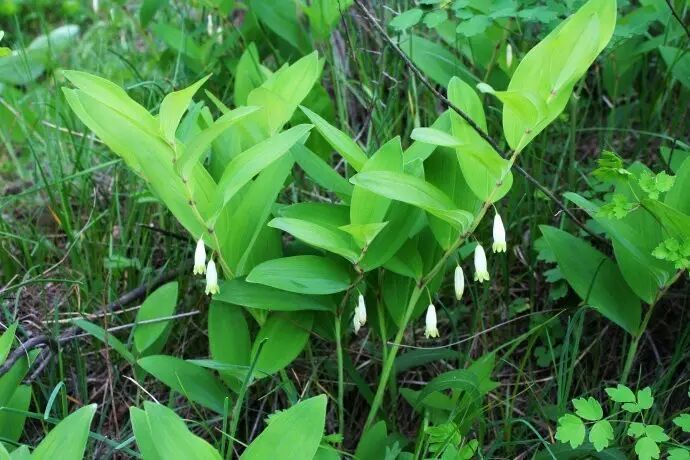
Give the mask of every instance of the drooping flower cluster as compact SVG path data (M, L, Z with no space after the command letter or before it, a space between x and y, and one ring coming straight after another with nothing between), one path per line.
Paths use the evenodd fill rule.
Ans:
M206 255L205 246L202 238L200 238L197 243L194 256L194 260L193 275L206 275L206 284L205 293L208 295L213 295L219 293L218 276L215 263L211 257L206 266Z
M427 309L425 320L425 338L439 338L439 333L437 327L437 319L436 310L432 302Z

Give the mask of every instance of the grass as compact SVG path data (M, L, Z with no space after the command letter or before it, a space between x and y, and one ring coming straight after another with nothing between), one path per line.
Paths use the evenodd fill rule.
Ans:
M553 267L538 259L539 224L551 224L587 236L534 185L516 175L513 189L500 205L513 248L493 271L491 285L469 284L469 301L456 303L447 279L438 298L440 325L447 334L442 348L432 348L422 339L422 322L400 332L391 343L404 345L387 349L371 334L350 336L336 346L314 334L304 353L284 372L248 389L244 405L236 405L228 422L198 410L151 379L134 381L132 369L99 342L85 338L50 349L51 358L31 382L34 390L34 412L24 440L37 441L50 427L38 409L53 401L49 416L63 418L76 406L99 402L91 452L92 458L127 458L133 446L126 408L153 397L174 404L180 414L197 421L193 430L232 449L233 440L220 435L227 427L241 440L253 439L263 426L266 415L310 392L325 392L331 400L326 432L334 433L344 426L344 450L353 451L372 402L386 420L422 447L425 417L414 412L401 395L401 388L417 389L441 372L462 366L490 351L498 350L500 372L492 377L501 384L489 397L479 438L485 458L526 458L554 440L555 418L578 395L602 396L604 386L627 381L632 387L653 386L658 399L652 421L662 423L687 406L686 394L690 377L690 337L687 276L682 276L647 314L648 332L634 340L599 315L582 307L571 291L558 298L559 285L549 283L544 272ZM191 71L182 55L161 45L147 28L141 28L134 9L116 8L117 20L106 21L106 13L78 16L83 36L73 47L51 56L47 73L22 87L5 86L0 95L0 321L4 326L18 319L20 340L46 332L57 338L73 314L89 314L160 273L179 266L191 257L193 246L170 215L126 167L81 125L66 105L59 89L65 83L58 69L71 68L100 74L124 84L139 101L155 111L164 93L194 80L199 75L215 71L209 89L216 94L231 94L232 74L224 64L238 60L244 45L228 46L211 65ZM628 161L640 161L656 170L665 166L657 148L689 141L687 119L690 93L674 80L659 58L645 54L631 89L614 101L604 100L602 61L592 68L566 112L521 154L518 163L559 198L564 191L586 192L597 186L590 174L602 148L614 150ZM398 134L406 144L412 128L430 125L439 112L439 101L408 70L400 58L360 16L351 12L344 17L332 39L317 46L325 61L324 78L334 106L336 125L356 138L368 153ZM201 310L201 314L177 318L165 352L173 356L198 357L207 354L206 322L207 304L199 282L184 278L179 311ZM26 44L35 35L67 20L40 9L0 21L7 42ZM333 198L298 176L283 192L281 202L301 201L303 197ZM136 311L121 307L94 320L104 328L132 323ZM190 28L203 29L177 2L167 13L173 21L185 21ZM487 98L490 132L500 133L499 105ZM284 51L272 33L266 32L267 47ZM275 68L293 56L279 52L270 64ZM389 6L374 8L377 17L390 16ZM404 2L391 2L390 9L404 9ZM130 343L132 334L122 333L119 338ZM383 387L375 391L383 367ZM536 351L545 357L538 365Z

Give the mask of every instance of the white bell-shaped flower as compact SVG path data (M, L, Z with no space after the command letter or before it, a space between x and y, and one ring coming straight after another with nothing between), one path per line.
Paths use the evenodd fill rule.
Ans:
M432 302L428 307L426 314L425 321L425 338L435 338L439 337L439 333L437 327L437 321L436 310Z
M208 14L207 17L207 25L206 23L207 29L207 35L209 36L213 36L214 34L214 29L213 18L211 14Z
M464 274L462 269L460 265L455 267L454 276L454 287L456 299L460 300L463 294L464 290Z
M494 218L493 227L493 243L492 248L494 253L502 252L506 252L507 247L506 240L506 234L502 219L498 213L496 213Z
M474 259L475 271L474 280L479 282L488 281L490 278L487 267L487 261L485 252L481 244L477 244L474 254Z
M219 294L218 278L216 266L212 258L208 263L206 271L206 285L205 294L209 295Z
M367 316L366 307L363 295L360 294L358 298L358 303L356 307L355 306L354 319L355 333L357 333L361 327L365 325L367 320Z
M509 69L512 65L513 59L513 51L512 47L510 43L509 42L506 46L506 64Z
M193 275L203 275L206 271L205 264L206 266L206 253L204 244L203 239L199 239L197 243L195 251L194 260Z
M356 313L353 319L353 325L355 334L357 334L359 331L361 327L361 326L358 319Z

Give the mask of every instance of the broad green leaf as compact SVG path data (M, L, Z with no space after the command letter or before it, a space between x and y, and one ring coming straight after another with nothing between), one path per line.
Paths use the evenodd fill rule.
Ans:
M291 153L298 164L307 174L310 178L320 186L335 193L347 196L351 196L353 192L353 186L345 179L341 176L327 163L317 155L302 144L295 144L291 150Z
M467 392L470 397L477 400L481 395L476 375L468 370L464 369L459 369L441 374L433 379L428 383L424 387L419 393L416 400L415 405L422 403L426 397L436 392L442 392L449 389Z
M317 114L304 106L300 106L300 108L310 120L311 122L336 152L342 156L355 170L359 171L368 159L366 155L353 139L352 140L349 136L328 123L327 121Z
M584 442L585 436L585 426L580 418L571 414L566 414L558 419L558 426L555 438L563 443L569 443L572 449L574 449L580 446Z
M666 195L664 202L668 206L677 210L687 215L690 215L690 202L687 198L688 193L690 193L690 159L686 158L678 169L674 186ZM676 152L676 156L680 156L680 154Z
M594 446L597 452L600 452L609 446L610 442L614 439L614 435L613 428L608 420L600 420L591 427L589 435L589 440Z
M347 270L343 265L325 257L310 255L300 255L302 256L285 257L264 262L255 267L246 278L247 282L262 284L287 291L305 294L331 294L345 290L351 285L350 276Z
M134 407L130 408L130 415L137 444L146 460L221 460L221 456L211 445L201 438L192 434L183 421L174 411L162 405L146 401L144 405L144 412Z
M574 399L572 402L575 409L575 413L580 417L586 420L591 421L595 421L600 420L603 416L603 410L601 406L597 400L591 397L587 399L582 398Z
M182 394L192 401L212 410L220 414L224 413L224 400L229 394L228 390L218 380L212 373L194 364L175 357L163 355L153 355L141 359L136 362L147 372L174 390Z
M389 26L394 29L398 31L403 31L419 23L424 13L421 9L417 8L413 8L403 12L395 17L389 22Z
M685 88L690 89L690 54L685 50L668 46L660 46L659 51L667 67L669 67L674 78L678 80Z
M391 200L361 187L355 186L352 195L350 210L350 222L355 225L364 224L378 223L382 222L390 206ZM361 168L361 172L384 171L390 171L400 173L403 171L402 153L402 147L400 143L400 138L396 137L382 146L378 151L373 154Z
M216 211L215 217L229 200L256 175L289 151L291 147L308 133L312 125L298 125L257 144L243 152L232 160L225 170L218 184L218 190L213 207Z
M267 258L261 254L271 247L269 239L272 233L278 234L276 230L268 228L265 224L269 217L275 201L282 188L293 164L293 159L286 155L263 170L256 179L247 186L238 204L231 209L227 222L230 229L226 231L227 226L219 225L218 232L226 238L221 242L223 255L236 276L244 275L258 262ZM279 240L275 245L280 247Z
M275 453L279 452L281 460L304 460L313 458L320 444L325 424L327 399L323 394L300 402L286 410L271 416L270 422L266 428L247 448L241 456L241 460L263 460L275 457Z
M683 448L672 448L668 450L669 457L668 455L668 460L690 460L690 450Z
M690 414L681 414L681 415L673 419L673 423L682 429L685 433L690 433Z
M646 436L638 439L636 443L634 448L635 452L638 456L639 460L645 460L660 459L660 450L656 442L652 439Z
M359 224L351 224L338 227L340 229L350 234L353 238L360 248L368 247L382 230L383 230L389 222L385 222L381 223Z
M236 106L246 105L248 94L253 90L261 86L270 72L261 63L256 45L252 42L247 45L237 65L235 73L235 79L233 88L234 92L234 102Z
M407 174L388 171L373 171L360 173L352 177L350 181L356 185L388 198L407 203L425 210L438 217L447 221L462 230L468 227L474 218L470 213L455 208L455 203L442 192L432 185L420 178Z
M441 86L446 87L451 78L457 75L465 75L470 78L474 78L466 68L458 57L449 51L447 47L423 37L419 35L408 34L402 38L398 44L405 54L427 75L434 81Z
M72 321L72 323L100 341L105 345L113 349L124 359L132 365L135 361L134 357L126 346L121 341L101 327L83 319L77 319Z
M137 323L154 320L161 318L169 317L174 314L178 296L178 282L170 282L160 287L150 294L145 300L137 313L136 320ZM137 324L133 332L134 342L136 349L139 354L143 354L161 338L165 336L171 321L161 321L147 324Z
M20 438L24 429L25 421L27 417L32 395L31 387L27 385L18 385L9 400L4 403L5 407L11 410L0 410L0 439L12 442L17 442Z
M457 160L468 186L479 200L497 202L511 189L513 177L509 170L507 161L503 158L463 119L453 111L448 111L449 129L453 136L460 141L461 145L456 148ZM481 100L475 90L459 78L453 77L448 84L448 97L456 106L465 111L468 115L483 131L487 132L485 116Z
M97 407L96 403L91 405L85 406L71 414L56 425L40 443L33 452L31 458L37 460L53 460L58 458L62 460L82 460L88 438L89 428Z
M18 323L14 323L8 327L0 337L0 366L4 363L10 351L13 342L15 337L15 333L17 328Z
M553 252L563 275L573 289L586 304L590 305L606 317L620 326L630 334L637 334L640 325L641 307L638 299L625 282L618 268L611 260L584 241L563 231L547 226L539 226L547 242Z
M222 281L220 293L214 296L214 300L236 305L265 310L280 311L293 311L306 310L331 311L336 307L328 297L303 295L278 289L260 284L250 283L238 278Z
M652 252L658 243L657 235L648 233L645 226L633 226L628 219L619 220L602 216L600 212L600 208L593 203L574 193L566 193L564 196L584 210L604 228L613 242L614 251L618 265L624 278L633 291L645 302L650 303L656 299L658 292L668 281L672 275L672 266L652 256Z
M226 304L216 298L211 303L209 309L208 327L209 349L212 358L218 362L231 365L248 366L250 361L251 344L248 326L241 308L239 306ZM237 379L235 373L218 371L228 385L237 390L242 382Z
M379 460L386 457L387 433L386 423L383 421L379 421L365 432L362 435L355 451L355 458L362 460Z
M17 448L11 452L10 460L31 460L31 454L27 445L22 445Z
M175 133L182 117L187 110L191 102L194 95L198 90L208 79L211 75L210 74L184 89L167 94L161 103L159 115L159 121L161 132L164 138L169 144L174 145L176 141Z
M279 217L272 220L267 224L271 227L278 228L311 245L342 256L354 263L359 257L358 253L351 237L346 233L336 228L332 229L316 223L303 220L285 217Z
M256 370L263 376L272 374L286 367L301 353L308 341L313 322L313 313L309 311L296 311L294 312L272 312L260 329L254 342L251 353L253 362L259 349L260 344L266 339L256 362Z
M690 239L690 216L671 207L657 200L643 199L642 202L646 209L654 215L661 224L668 235L679 238L682 240Z
M122 114L129 117L141 126L146 131L153 134L158 132L158 123L152 115L142 106L135 101L119 86L106 79L84 72L72 70L67 70L62 73L74 86L93 98Z
M311 47L309 37L297 16L297 10L295 5L287 4L283 3L282 0L250 0L248 11L255 16L273 32L293 46L296 49L301 52L307 52Z
M608 43L614 31L617 11L615 1L607 0L590 0L575 13L563 22L536 46L527 53L514 72L507 90L539 102L537 106L545 105L546 110L536 123L532 120L521 120L521 114L510 105L504 106L503 121L505 135L509 145L513 149L521 148L535 137L562 112L568 102L574 86Z
M208 150L213 142L224 132L233 125L259 109L256 107L240 107L223 115L210 126L189 140L184 149L182 154L176 162L176 167L184 179L188 178L193 168L200 160L203 164L204 155Z
M463 144L460 140L449 134L441 130L433 128L415 128L412 132L410 137L414 140L438 146L453 147L457 147Z

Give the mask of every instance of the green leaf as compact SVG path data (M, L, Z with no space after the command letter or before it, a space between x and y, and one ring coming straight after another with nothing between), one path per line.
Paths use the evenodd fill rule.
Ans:
M101 327L82 319L74 319L72 323L114 350L128 362L133 365L135 361L134 357L129 350L121 341Z
M588 399L581 398L575 399L572 402L575 409L575 413L580 417L586 420L591 421L595 421L600 420L603 416L603 410L601 406L597 400L590 396Z
M634 437L637 438L641 437L645 432L645 425L641 423L637 422L632 422L629 426L627 432L628 436Z
M606 393L613 402L622 403L631 402L635 402L635 393L629 388L619 383L615 388L606 388Z
M681 414L681 415L673 419L673 423L682 429L685 433L690 433L690 414Z
M325 296L317 296L303 295L245 281L238 278L220 282L220 293L214 296L214 300L236 305L264 310L283 311L313 310L322 311L333 311L335 306L330 298Z
M582 240L565 232L552 227L539 226L547 242L554 253L562 273L570 285L580 297L588 304L631 334L636 334L639 328L641 312L640 302L624 280L618 268L611 260Z
M32 391L30 385L18 385L15 389L10 398L4 402L0 402L7 410L0 410L0 438L8 442L16 442L20 439L23 432L28 412L32 397Z
M690 460L690 450L683 448L672 448L668 450L669 457L666 459L671 460Z
M194 95L198 90L208 79L211 75L209 74L187 88L167 94L161 103L159 117L160 128L164 138L169 144L174 145L176 138L175 134L180 121L190 104Z
M639 460L645 460L660 459L660 450L657 444L654 440L650 438L645 436L638 439L636 443L634 448L635 452L638 456Z
M203 163L204 154L208 151L214 141L222 134L232 126L258 110L258 107L240 107L225 114L215 121L211 126L197 134L186 144L182 154L176 162L176 167L184 179L188 179L194 166L200 161Z
M509 145L514 149L527 144L560 114L567 104L574 86L608 43L614 31L617 13L616 2L608 0L590 0L575 13L564 21L536 46L527 53L514 72L507 90L528 97L545 106L545 111L535 123L534 120L523 120L521 114L509 105L504 106L503 118L504 132Z
M221 460L221 456L209 443L191 433L181 418L172 410L162 405L146 401L144 405L144 411L134 407L130 407L130 417L132 421L132 425L138 447L146 460Z
M637 392L637 403L642 410L646 410L652 407L654 400L652 395L652 391L650 387L645 387L645 388Z
M225 304L214 298L209 307L208 329L209 349L212 359L224 364L242 366L248 366L250 362L251 345L249 329L242 310L239 306ZM238 390L241 383L234 372L227 372L219 371L222 378L233 390Z
M465 391L472 400L479 400L481 393L476 374L466 369L457 369L457 370L446 372L437 376L424 386L417 396L415 403L415 407L422 403L425 399L434 393L441 392L449 389Z
M558 426L555 438L563 443L569 443L572 448L574 449L580 446L584 442L585 436L585 427L581 419L571 414L566 414L558 419Z
M97 407L96 403L84 407L71 414L56 425L40 443L33 452L31 458L37 460L53 460L58 458L62 460L80 460L83 458L91 423Z
M663 427L656 425L645 425L645 434L652 439L658 443L665 442L669 440L669 436L665 433Z
M267 224L271 227L278 228L311 245L342 256L354 263L360 257L350 236L346 233L336 228L330 228L316 223L303 220L285 217L279 217L272 220Z
M468 228L474 218L470 213L456 208L454 202L440 190L422 179L408 174L385 171L360 172L350 179L352 183L385 197L407 203L425 210L436 216L445 220L462 230Z
M387 226L388 222L381 222L383 223L355 224L345 225L338 227L341 230L346 232L351 235L360 248L368 247L381 231Z
M301 144L295 144L291 150L294 159L310 178L320 186L326 189L345 196L351 196L353 192L353 186L345 179L341 176L327 163L317 155L306 147Z
M357 171L361 170L368 158L356 142L347 135L330 124L320 116L304 106L300 106L301 109L320 133L331 146L334 149Z
M489 17L482 15L476 15L468 20L463 21L458 25L455 32L466 37L473 37L482 33L491 25L491 20Z
M263 460L275 457L275 453L279 452L281 460L303 460L313 458L320 444L325 424L327 399L323 394L300 402L289 409L275 414L270 417L270 422L264 431L249 445L240 458L244 460Z
M433 128L415 128L412 132L410 137L415 140L421 142L438 146L453 147L457 147L463 144L460 140L449 134L441 130Z
M154 320L171 316L174 314L178 296L178 282L171 282L160 287L150 294L145 300L137 313L136 320L137 323ZM148 324L137 324L133 331L134 343L139 354L143 354L148 349L155 344L157 340L165 335L170 325L170 321L161 321Z
M192 363L175 357L163 355L153 355L138 360L138 364L146 371L171 388L195 402L220 414L224 413L224 400L229 395L227 390L212 373Z
M218 183L217 192L212 208L215 212L215 218L210 222L213 223L227 202L257 174L288 152L290 148L307 134L312 127L311 125L298 125L257 144L238 155L229 163Z
M418 8L414 8L403 12L394 18L389 22L389 26L394 29L398 31L403 31L419 23L423 15L423 11Z
M0 337L0 366L4 363L10 351L13 342L15 337L15 333L17 328L18 323L14 323L10 325Z
M355 451L354 458L362 460L379 460L386 457L387 432L386 423L383 421L379 421L365 432L362 435Z
M399 45L405 54L427 75L434 81L441 86L446 87L451 78L457 75L464 75L472 79L476 78L469 72L460 59L449 50L448 47L419 35L416 35L408 33L400 40Z
M659 198L661 194L670 191L674 184L675 177L669 175L663 171L657 174L656 175L644 169L640 175L638 182L642 190L647 193L647 196L651 199L655 200Z
M613 426L606 420L600 420L591 427L589 435L589 440L594 446L597 452L600 452L607 447L614 438Z
M288 365L301 353L308 341L313 322L313 313L308 311L297 311L295 312L272 312L257 334L252 348L250 361L254 360L262 341L266 340L256 363L256 370L260 372L262 376L274 374Z
M350 277L348 271L340 264L325 257L309 255L302 255L271 260L261 263L252 270L245 280L251 283L257 283L287 291L305 294L331 294L346 290L350 284Z
M247 45L238 62L235 73L234 89L234 103L238 106L246 105L248 96L251 91L261 86L271 72L263 66L260 59L256 45L252 42Z

